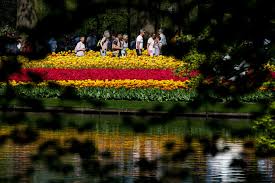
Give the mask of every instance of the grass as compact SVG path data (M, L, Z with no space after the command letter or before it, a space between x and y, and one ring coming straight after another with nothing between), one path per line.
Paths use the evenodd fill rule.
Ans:
M178 110L186 112L206 112L229 113L258 113L265 112L264 105L259 103L252 104L244 103L232 105L221 103L207 103L205 102L200 105L193 105L182 102L160 102L152 101L148 102L144 101L118 101L114 100L104 101L69 100L54 99L41 99L42 105L46 107L62 107L85 108L90 108L107 109L130 110L142 110L157 111L161 111ZM8 105L13 106L31 106L31 102L27 100L25 101L13 100L8 103ZM0 100L0 105L4 104L3 100Z

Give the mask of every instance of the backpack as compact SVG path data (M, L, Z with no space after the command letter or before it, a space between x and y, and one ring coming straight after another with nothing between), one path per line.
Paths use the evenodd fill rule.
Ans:
M136 41L132 41L130 44L130 48L132 49L136 49Z

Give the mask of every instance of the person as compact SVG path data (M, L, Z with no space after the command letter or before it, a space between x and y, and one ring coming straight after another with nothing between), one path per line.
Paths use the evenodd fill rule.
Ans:
M101 49L100 50L101 56L106 56L107 54L108 45L109 41L110 35L109 31L104 31L103 37L100 41L100 45Z
M177 30L172 38L171 37L170 43L175 46L179 46L179 39L181 34L179 30Z
M147 45L148 55L153 56L154 56L154 48L156 35L155 34L151 34L150 38L148 40Z
M69 47L70 40L69 35L65 35L64 38L59 41L59 49L61 50L65 50L66 51L70 50Z
M29 37L25 38L27 37L25 37L22 42L21 51L22 54L27 55L33 52L33 45L32 45Z
M85 37L80 37L80 40L77 44L75 48L75 50L76 56L80 57L85 55L85 52L86 50L84 42L85 42Z
M135 39L137 38L133 37L132 38L131 40L133 41L131 41L129 46L131 47L128 47L132 50L136 49L136 40Z
M127 49L129 46L128 39L128 35L124 34L123 37L122 48L121 52L121 56L123 57L127 56Z
M52 52L56 52L57 46L57 42L54 37L51 37L49 41L48 42L49 47L51 52L54 53Z
M113 47L111 46L113 46L113 42L117 39L117 34L114 32L112 32L111 37L108 41L107 51L108 50L109 51L113 51Z
M161 45L160 41L161 39L159 35L157 35L155 39L154 46L154 54L155 56L159 56L161 53Z
M19 37L17 39L17 46L18 52L21 52L22 46L22 39L23 38Z
M140 30L140 34L136 39L136 48L137 56L141 56L142 55L143 43L143 36L145 35L145 31L142 29Z
M9 38L9 39L5 46L6 52L6 53L10 54L15 55L19 54L18 46L17 48L18 43L17 39L13 38Z
M94 31L92 31L91 35L87 37L86 44L88 50L95 50L96 48L97 39L96 35Z
M167 42L166 37L163 32L163 29L159 29L159 34L160 40L159 44L160 42L160 55L162 53L164 48L165 48L166 45L167 47Z
M112 43L113 56L115 57L119 57L121 56L121 52L123 44L123 39L122 34L118 34L117 37L115 37Z

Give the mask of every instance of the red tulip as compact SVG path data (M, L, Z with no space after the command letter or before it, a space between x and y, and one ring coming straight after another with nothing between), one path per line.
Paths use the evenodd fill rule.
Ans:
M22 69L20 73L14 74L8 79L18 81L33 81L32 75L34 75L41 78L41 80L89 80L87 79L96 80L112 80L117 79L121 80L128 79L147 80L151 79L156 80L165 80L184 81L188 79L187 77L181 77L175 76L173 70L149 69L91 69L63 69L41 68L37 68L33 69ZM194 77L198 75L198 71L193 71L190 73L190 77Z

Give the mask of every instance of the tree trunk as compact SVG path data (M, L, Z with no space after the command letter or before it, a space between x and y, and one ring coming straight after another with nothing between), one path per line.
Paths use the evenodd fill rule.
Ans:
M33 29L36 25L38 20L37 13L35 9L35 6L36 0L17 0L17 28L29 29Z

